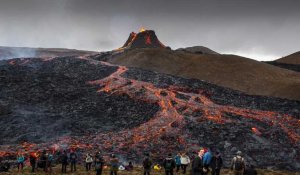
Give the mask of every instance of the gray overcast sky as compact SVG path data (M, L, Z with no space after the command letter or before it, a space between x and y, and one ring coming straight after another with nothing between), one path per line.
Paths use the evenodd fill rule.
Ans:
M200 45L208 47L220 53L233 53L259 60L273 60L300 50L299 44L300 36L300 0L294 0L145 0L27 0L0 0L0 45L7 46L50 47L59 47L102 51L115 49L123 45L131 31L138 31L141 26L155 30L157 35L162 42L174 49L181 47Z

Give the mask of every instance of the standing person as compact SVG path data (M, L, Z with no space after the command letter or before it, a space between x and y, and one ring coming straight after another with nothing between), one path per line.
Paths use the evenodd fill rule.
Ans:
M54 157L52 153L50 151L47 156L47 172L49 170L50 173L52 173L52 164L54 160Z
M99 151L97 154L96 152L95 159L95 165L96 175L101 175L102 173L103 168L104 164L104 160Z
M150 175L151 171L152 163L152 159L151 161L150 155L151 154L147 153L146 152L145 157L143 161L144 175Z
M77 155L74 150L71 150L70 156L71 168L71 172L76 171L76 167L77 159L78 158Z
M62 154L60 159L61 159L62 168L61 172L63 173L67 173L68 158L68 156L66 150L64 150Z
M212 155L210 149L205 148L204 150L203 161L204 170L203 171L204 174L208 174L209 172L209 168L212 157Z
M32 168L31 172L34 173L35 171L37 158L37 154L35 152L31 152L33 153L30 153L30 158L29 156L30 161L30 164Z
M220 175L220 171L223 165L223 161L220 153L217 151L215 155L212 158L210 166L211 166L212 170L212 171L211 175Z
M183 171L183 174L186 174L186 170L188 166L190 163L190 158L185 154L187 153L183 153L180 158L181 162L181 167Z
M17 158L18 172L21 170L22 172L23 170L25 159L24 155L22 153L18 153Z
M173 158L172 159L172 155L170 152L167 157L168 158L165 158L163 162L163 166L165 170L165 175L173 175L173 169L174 169L176 164Z
M48 160L46 159L48 159L46 150L43 150L43 151L40 158L40 162L42 169L43 167L44 172L47 172L47 166Z
M176 165L176 173L178 173L180 169L181 165L181 155L179 152L174 158Z
M192 171L191 175L203 175L203 161L204 149L201 148L197 155L192 162Z
M233 170L234 174L235 175L243 175L243 174L245 167L245 162L243 156L242 158L242 153L243 152L239 151L237 152L237 156L236 156L232 159L231 166L231 170Z
M86 167L86 171L90 171L91 170L91 166L93 162L93 159L91 154L89 153L88 152L85 159Z
M119 161L117 157L113 154L112 154L110 163L111 167L110 171L110 175L117 175L118 170L119 166Z

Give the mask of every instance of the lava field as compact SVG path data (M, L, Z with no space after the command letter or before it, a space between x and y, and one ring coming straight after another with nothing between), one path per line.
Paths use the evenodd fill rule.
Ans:
M249 95L202 81L193 79L186 79L144 70L115 65L93 59L93 56L85 57L60 57L48 59L38 58L29 58L0 61L0 156L10 152L21 150L28 151L49 148L61 149L76 148L81 151L99 149L106 153L115 153L125 160L139 161L145 152L151 152L155 160L161 160L168 152L187 151L191 156L202 146L221 151L227 167L236 150L241 150L245 154L246 161L261 167L265 167L277 169L300 170L300 102L276 98Z

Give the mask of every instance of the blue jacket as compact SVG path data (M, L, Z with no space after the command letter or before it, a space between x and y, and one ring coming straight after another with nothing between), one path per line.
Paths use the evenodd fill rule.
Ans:
M24 156L18 156L17 159L18 164L19 163L23 163L25 160Z
M177 157L176 155L174 159L175 159L176 166L177 165L181 165L181 158L178 154Z
M203 164L204 166L208 166L210 163L212 159L212 155L210 151L209 151L205 153L203 157Z

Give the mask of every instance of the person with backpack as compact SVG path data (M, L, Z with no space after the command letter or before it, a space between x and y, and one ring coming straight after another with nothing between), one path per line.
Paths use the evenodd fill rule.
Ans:
M163 162L163 166L165 170L165 175L173 175L173 169L175 168L176 164L173 158L172 159L172 154L170 154L172 153L168 154L167 158L165 158Z
M31 168L32 168L31 171L33 174L35 171L37 158L37 154L35 152L31 152L33 153L30 153L30 157L29 157Z
M211 175L220 175L220 172L223 165L223 161L220 153L217 151L215 155L212 158L210 166L211 166L212 170Z
M203 160L204 150L205 149L201 148L198 153L198 154L194 159L192 162L192 166L191 175L203 175L203 169L204 171L203 167L204 169L203 164Z
M152 159L151 161L150 155L151 154L147 153L146 152L145 157L143 161L144 175L150 175L151 171L152 163Z
M102 173L103 168L104 164L104 160L100 153L101 152L97 152L95 156L95 165L96 175L101 175Z
M180 158L182 171L184 171L181 173L186 174L186 170L188 166L190 163L190 158L185 154L187 153L183 153Z
M24 155L22 153L18 153L17 158L18 172L21 170L22 172L23 170L25 159Z
M78 159L77 155L74 150L71 150L70 156L71 168L71 172L78 170L76 169L77 157Z
M181 165L181 155L179 152L174 158L176 166L176 173L178 173L180 169Z
M66 151L65 149L60 158L62 166L62 168L61 172L63 173L67 173L68 158L68 156Z
M86 171L90 171L91 170L91 166L93 162L93 159L91 154L89 153L87 153L86 156L85 160L86 166Z
M207 174L209 173L209 168L212 157L212 155L210 149L205 148L204 151L203 160L204 172L202 173Z
M117 175L117 174L119 167L119 161L117 157L113 154L111 156L110 164L111 168L110 171L110 175Z
M239 151L237 152L237 156L236 156L232 159L231 166L231 170L233 170L234 174L235 175L243 175L243 174L245 167L245 162L243 156L242 158L242 153L243 152Z

